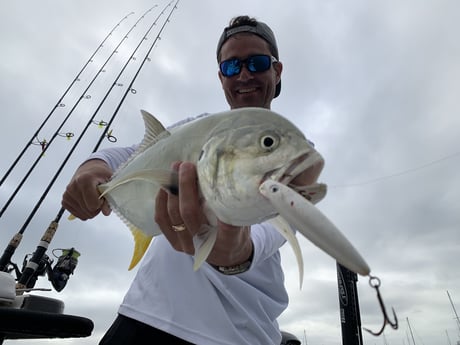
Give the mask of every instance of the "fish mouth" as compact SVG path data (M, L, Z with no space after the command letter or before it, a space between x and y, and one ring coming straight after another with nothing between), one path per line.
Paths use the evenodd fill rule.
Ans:
M265 174L261 183L268 179L270 179L281 183L295 190L305 197L309 194L305 192L307 186L298 184L293 182L296 178L302 174L310 175L313 176L315 181L321 171L324 160L322 156L315 150L311 150L303 153L293 159L283 166L270 171ZM318 164L321 164L320 169L318 169Z

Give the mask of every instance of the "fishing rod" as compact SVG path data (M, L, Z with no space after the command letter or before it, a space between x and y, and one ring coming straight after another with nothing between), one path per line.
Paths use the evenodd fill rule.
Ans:
M147 36L152 29L156 24L159 18L164 14L164 9L157 17L149 28L146 33L141 39L139 43L131 55L127 60L123 67L106 93L84 128L75 142L48 185L37 203L24 224L20 229L19 233L23 233L27 227L43 201L47 195L75 150L93 122L100 109L112 91L114 87L118 84L118 81L123 74L130 62L134 60L133 58L136 53L140 47L145 41ZM58 222L62 216L62 207L56 218ZM173 2L171 1L166 7L165 9ZM130 88L127 90L130 91Z
M23 226L18 233L22 235L54 183L70 157L94 119L94 118L102 105L119 79L139 48L146 39L151 30L156 24L158 20L164 13L167 8L172 5L172 0L163 10L155 20L137 46L128 60L125 64L114 82L106 94L83 131L80 135L67 156L46 189L39 201L36 205ZM65 210L62 206L57 215L50 225L36 249L32 258L28 263L17 284L17 289L24 289L28 284L30 279L34 274L46 251L57 229L58 224ZM143 62L129 85L131 86L138 75L143 66ZM144 63L147 59L157 40L156 38L143 61ZM178 0L177 1L170 14L166 19L165 24L168 21L172 13L177 7ZM3 269L1 265L7 258L0 257L0 270ZM13 254L10 249L8 253L5 251L4 255L8 255ZM133 89L131 87L127 89L129 91ZM11 256L8 258L9 263ZM163 29L165 25L161 28Z
M105 128L92 152L96 152L103 140L107 135L107 133L117 114L129 92L129 91L134 90L132 87L134 83L145 63L149 58L150 53L158 40L162 38L160 36L163 31L173 12L177 7L179 0L177 0L176 3L163 24L159 31L155 39L140 65L132 80L129 85L122 97L118 105L115 110L110 119L107 123ZM172 0L170 4L173 2ZM170 5L168 5L165 9Z
M92 80L89 85L82 94L77 102L73 107L59 127L52 139L41 153L15 191L0 212L0 217L1 217L15 196L39 161L44 152L48 147L53 139L59 134L60 130L68 119L78 103L82 100L84 96L97 77L102 71L111 58L130 33L147 13L158 5L155 5L145 12L123 37L123 38L112 52L108 58ZM30 216L29 218L19 232L13 236L0 259L0 271L6 270L7 266L10 262L11 258L22 239L26 227L32 218ZM112 30L103 41L104 43L114 30L127 16L126 16ZM38 209L37 204L36 209L32 210L33 216ZM38 204L39 207L44 198L43 195ZM133 13L132 11L128 16ZM95 53L91 56L94 57Z
M121 40L101 67L80 96L76 103L73 106L46 145L42 146L42 150L32 165L4 205L0 211L0 219L4 213L7 209L13 200L41 159L46 151L52 143L56 137L58 137L62 128L67 121L73 113L76 108L82 100L88 96L87 93L90 88L98 77L104 70L105 67L111 59L118 51L118 49L121 45L128 37L129 34L135 29L137 25L145 16L149 12L154 8L158 6L155 5L145 12L136 22L123 37Z
M336 262L338 291L340 314L342 341L342 345L363 345L363 340L361 326L361 321L357 285L358 277L356 273Z
M88 65L92 62L94 57L104 45L107 40L120 25L124 21L131 15L135 12L131 12L120 20L105 37L101 42L97 48L92 54L89 58L61 96L57 102L35 132L22 150L11 165L0 181L0 186L3 184L12 171L16 166L32 143L49 120L58 107L65 107L63 100L67 94L77 81L80 81L80 77Z
M116 85L121 74L126 67L126 63L122 71L118 76L96 111L91 118L75 144L52 180L28 217L18 233L13 236L3 254L0 258L0 271L6 270L7 266L10 262L11 258L21 241L25 230L40 206L55 181L62 170L64 165L72 154L87 129L94 119L96 114L112 89L114 85ZM126 38L129 33L133 30L142 18L157 5L155 5L144 13L132 27L120 42L98 72L96 76L100 73L105 65L116 50ZM82 93L81 99L88 89L89 87ZM58 220L61 218L63 211L60 215L58 212ZM38 162L38 158L34 164L35 166ZM95 78L92 79L91 83L93 83ZM76 107L74 106L71 112ZM127 63L132 59L130 58ZM59 129L55 132L58 133Z

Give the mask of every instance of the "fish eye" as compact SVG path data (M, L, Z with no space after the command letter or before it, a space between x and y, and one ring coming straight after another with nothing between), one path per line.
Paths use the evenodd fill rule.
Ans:
M261 148L268 151L272 151L273 150L278 146L279 142L279 138L276 134L272 133L268 133L270 134L265 134L261 136L260 141Z
M279 190L279 188L275 185L274 185L270 187L270 191L273 193L277 193Z

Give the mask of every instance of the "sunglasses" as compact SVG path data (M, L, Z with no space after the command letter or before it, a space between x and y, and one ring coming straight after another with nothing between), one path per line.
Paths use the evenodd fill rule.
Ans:
M240 74L243 64L247 66L246 67L250 72L254 73L267 71L271 67L272 63L278 61L275 57L267 55L253 55L243 60L236 58L229 59L222 62L219 65L221 73L226 77L230 77Z

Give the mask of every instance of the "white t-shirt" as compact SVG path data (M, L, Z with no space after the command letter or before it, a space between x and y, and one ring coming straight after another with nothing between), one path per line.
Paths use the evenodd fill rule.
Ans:
M154 239L142 262L138 272L119 309L119 313L160 329L195 344L206 345L229 345L280 344L281 338L276 320L288 305L288 298L284 285L284 277L280 264L280 255L277 249L284 241L269 226L257 225L252 227L251 235L254 242L254 258L250 269L243 273L231 276L224 275L205 263L197 272L193 271L193 258L189 255L174 250L163 235Z
M119 313L159 329L195 344L202 345L280 345L281 339L277 318L288 306L288 296L284 284L284 276L281 266L279 249L286 241L268 222L251 226L251 236L254 247L253 261L249 270L240 274L231 276L223 275L205 262L198 271L193 271L193 257L187 254L175 251L164 236L154 238L119 309ZM102 150L92 155L89 159L97 158L105 160L114 170L134 152L135 146L127 148L115 148Z

